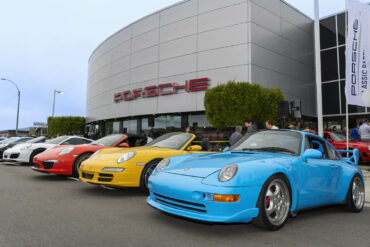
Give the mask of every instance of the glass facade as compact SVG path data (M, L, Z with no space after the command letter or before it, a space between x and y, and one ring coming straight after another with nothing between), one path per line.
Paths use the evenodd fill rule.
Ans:
M344 117L346 112L346 100L344 91L345 85L345 40L346 17L346 13L343 13L320 20L321 55L322 84L323 110L324 118L327 117L331 118L338 117L337 124L341 123L340 119ZM363 115L368 113L367 108L348 105L348 110L350 115Z

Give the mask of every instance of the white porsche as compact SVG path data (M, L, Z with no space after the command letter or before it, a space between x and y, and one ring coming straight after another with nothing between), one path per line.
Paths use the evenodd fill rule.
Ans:
M3 161L13 161L32 164L34 156L40 153L57 145L74 145L87 144L92 142L92 140L83 137L75 136L60 136L53 139L48 140L42 143L25 143L21 145L17 145L5 151L3 155Z

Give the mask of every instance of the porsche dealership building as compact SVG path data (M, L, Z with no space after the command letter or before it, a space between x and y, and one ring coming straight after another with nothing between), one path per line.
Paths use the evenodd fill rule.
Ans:
M169 130L174 131L182 130L188 125L199 131L213 128L206 119L203 98L207 89L232 80L256 83L266 87L281 89L287 100L301 100L302 115L307 118L314 118L316 114L315 83L314 76L314 49L313 20L282 0L185 0L145 17L125 27L109 37L95 49L89 60L87 95L87 122L100 135L121 132L157 135ZM323 87L323 93L329 90L338 102L338 111L327 111L327 115L334 121L342 114L342 95L341 91L343 72L337 71L335 75L331 70L336 69L340 70L340 59L343 44L338 29L341 20L338 14L328 21L322 20L322 44L326 45L322 52L323 63L329 63L323 71L323 79L328 78ZM326 44L334 38L335 43Z

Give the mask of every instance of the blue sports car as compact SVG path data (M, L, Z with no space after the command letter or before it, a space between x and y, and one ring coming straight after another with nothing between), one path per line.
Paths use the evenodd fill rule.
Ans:
M149 185L150 195L147 200L148 204L157 209L171 214L201 221L227 223L243 223L251 222L256 226L272 230L276 230L282 227L287 220L289 214L295 216L298 211L309 208L332 204L342 204L350 211L359 212L363 209L365 200L364 181L361 170L356 167L359 156L358 150L344 151L338 151L328 142L320 137L310 133L286 130L269 130L246 135L242 138L229 149L221 153L209 154L195 154L172 157L161 161L149 179ZM353 155L348 158L343 158L339 153L349 152Z

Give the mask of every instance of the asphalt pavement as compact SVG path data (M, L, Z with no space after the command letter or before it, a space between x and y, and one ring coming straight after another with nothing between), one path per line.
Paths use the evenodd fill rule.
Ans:
M290 218L285 226L280 231L272 232L256 228L250 224L204 224L187 220L161 213L146 204L146 196L136 189L129 189L111 190L77 181L61 176L36 173L28 166L15 166L0 162L0 247L47 246L137 246L141 247L158 246L162 247L203 246L344 246L370 246L370 208L366 207L361 213L350 213L337 206L327 207L299 213L297 218ZM369 184L366 191L370 192Z

